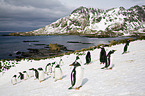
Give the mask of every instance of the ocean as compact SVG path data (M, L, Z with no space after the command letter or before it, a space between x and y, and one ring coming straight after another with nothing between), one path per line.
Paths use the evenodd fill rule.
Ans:
M19 51L21 52L25 52L29 51L26 49L31 48L33 48L38 49L43 48L50 43L52 44L56 44L64 45L69 50L79 50L83 48L87 48L91 46L95 46L99 44L108 44L109 42L109 41L122 39L129 38L131 37L123 37L107 38L93 38L85 37L74 35L62 35L46 36L4 36L2 35L7 35L11 32L0 32L0 59L14 59L16 55L14 54ZM25 41L36 41L34 42L23 42ZM12 54L12 56L8 56L11 54Z

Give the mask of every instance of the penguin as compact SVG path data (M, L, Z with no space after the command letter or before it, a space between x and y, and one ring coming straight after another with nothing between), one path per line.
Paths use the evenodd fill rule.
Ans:
M44 80L45 77L43 69L41 68L42 67L38 68L39 75L39 79L40 83Z
M39 79L39 71L38 73L37 69L32 69L34 70L35 78L34 80Z
M111 55L117 50L112 50L110 51L109 51L107 55L107 59L105 63L105 67L104 67L101 69L108 68L110 65L111 59L110 61Z
M48 76L48 72L49 74L53 72L52 71L51 63L48 63L45 68L45 72Z
M58 80L62 80L62 69L61 69L59 64L57 64L55 68L55 74L54 72L55 82Z
M34 77L34 68L30 68L32 69L29 69L29 77Z
M29 76L27 75L29 74L25 71L23 71L24 79L25 80L27 80Z
M59 64L61 67L63 63L62 59L60 59Z
M21 81L22 80L24 79L24 73L23 75L20 71L19 74L18 79L19 77Z
M52 73L51 75L54 79L55 77L54 78L55 70L56 62L53 62L52 65Z
M89 64L91 61L91 55L89 51L88 50L86 57L86 64Z
M11 82L13 85L17 84L17 77L16 79L17 75L14 75L11 80Z
M76 61L72 64L68 66L74 66L74 67L71 73L71 84L72 86L68 89L73 89L73 88L77 90L79 90L79 88L83 86L81 86L83 79L83 68L82 68L80 63Z
M105 63L107 59L106 52L104 48L104 47L101 48L100 57L100 64L104 63L103 64Z
M129 47L130 40L127 40L126 44L125 44L123 53L122 54L126 53L127 51L128 45Z

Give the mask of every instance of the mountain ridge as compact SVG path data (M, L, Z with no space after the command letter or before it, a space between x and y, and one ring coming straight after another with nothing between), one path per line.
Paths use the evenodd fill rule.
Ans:
M76 9L68 16L61 18L54 22L42 28L40 28L36 30L28 32L23 32L11 33L10 35L52 35L68 34L71 35L102 35L110 37L119 36L130 35L135 34L144 33L145 29L145 5L140 6L136 5L128 9L126 9L123 7L116 8L112 8L107 10L91 8L87 8L82 6Z

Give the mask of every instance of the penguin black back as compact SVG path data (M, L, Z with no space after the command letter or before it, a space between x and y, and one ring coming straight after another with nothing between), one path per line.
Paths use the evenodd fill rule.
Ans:
M36 80L37 79L39 78L39 72L35 69L34 68Z
M89 51L88 50L86 57L86 64L87 64L91 62L91 55Z
M101 63L105 63L107 59L106 52L104 48L104 47L101 48L100 57L100 61Z
M20 76L19 74L18 79L20 77L21 80L24 79L24 74L23 74L20 72L19 71Z

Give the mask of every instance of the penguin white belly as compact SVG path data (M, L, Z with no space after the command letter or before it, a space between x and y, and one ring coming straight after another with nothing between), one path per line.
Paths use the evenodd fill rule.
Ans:
M12 76L11 82L14 86L17 82L17 79L13 77Z
M29 77L34 77L34 73L35 74L33 70L30 70L29 73Z
M60 68L55 68L55 74L54 72L55 76L55 80L61 79L62 77L62 72Z
M44 79L44 72L43 71L39 71L39 81L43 81Z
M52 68L52 73L51 75L54 79L55 73L55 66L54 64Z
M24 80L27 80L28 78L28 74L27 73L23 73L24 75Z
M81 86L83 79L83 69L80 65L80 67L77 67L76 70L76 75L75 79L76 77L75 86L74 84L73 88L77 88Z
M51 66L47 66L47 67L46 73L48 73L46 74L51 73Z

